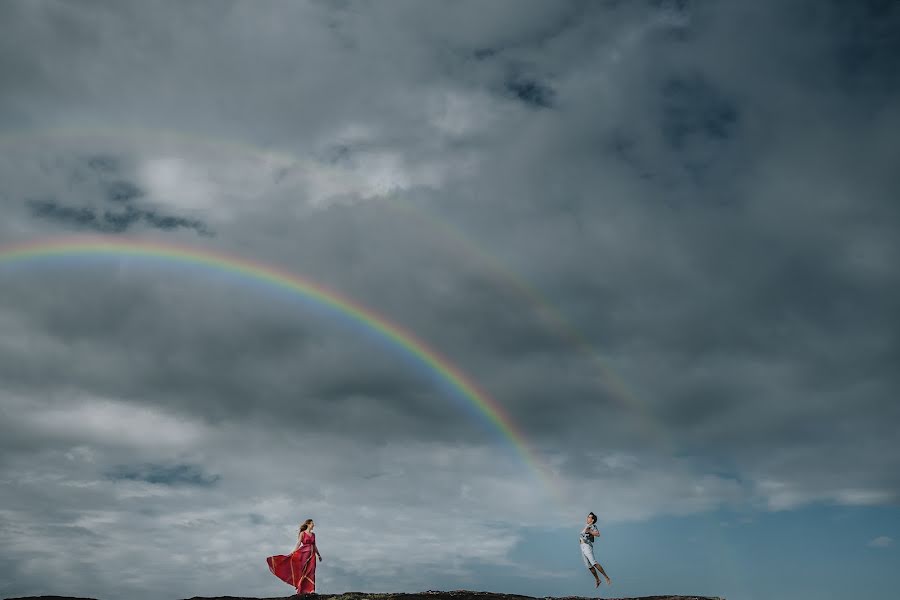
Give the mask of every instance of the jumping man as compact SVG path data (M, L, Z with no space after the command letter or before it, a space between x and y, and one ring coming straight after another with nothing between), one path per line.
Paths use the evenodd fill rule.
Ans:
M586 524L579 536L580 547L583 559L588 569L594 577L596 582L595 587L599 587L601 583L599 575L602 574L606 579L607 586L611 584L611 580L602 567L596 560L593 553L593 540L601 535L595 525L598 517L592 512L586 517Z

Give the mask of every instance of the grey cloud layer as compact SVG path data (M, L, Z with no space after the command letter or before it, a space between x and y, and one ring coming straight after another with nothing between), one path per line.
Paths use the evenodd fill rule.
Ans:
M377 151L397 157L399 170L465 151L478 166L451 173L437 185L394 191L461 228L556 305L627 383L624 404L641 402L677 441L722 443L733 426L744 432L736 438L795 440L797 426L770 430L767 419L734 419L748 403L782 405L782 397L793 397L789 422L817 421L828 439L831 420L815 418L823 397L813 383L827 376L833 388L855 388L858 375L874 379L869 405L897 383L884 369L896 354L896 341L884 327L897 283L877 265L897 254L887 225L895 212L880 187L869 184L885 145L877 144L865 177L840 166L858 162L839 144L852 139L879 139L880 121L860 128L859 115L835 113L857 96L840 86L846 65L825 61L818 87L788 82L813 59L801 50L788 62L772 60L795 16L766 9L684 13L646 13L617 7L610 13L576 4L549 17L537 8L485 23L480 34L433 28L440 19L410 5L400 20L430 24L387 40L362 25L363 14L389 22L388 9L358 5L289 7L318 23L296 41L264 11L251 14L239 3L220 15L222 26L209 39L213 46L248 35L237 16L269 29L254 54L223 52L219 68L243 70L250 56L276 59L276 48L297 61L281 82L290 87L245 85L243 103L279 103L292 95L309 100L331 85L331 102L307 105L283 133L307 126L304 115L317 114L316 124L294 149L314 151L343 128L334 110L368 90L369 104L348 106L365 133L343 145L350 157ZM292 252L287 265L344 290L404 324L454 357L508 405L527 430L552 439L581 410L582 402L615 409L616 400L590 373L591 361L561 343L517 293L497 281L496 267L459 259L459 242L403 229L411 225L377 197L357 204L358 186L341 193L348 201L281 227L304 196L275 187L253 208L235 198L222 207L237 209L243 223L278 232ZM250 394L249 366L230 368L247 333L229 332L226 342L196 339L201 348L217 348L218 363L191 365L191 359L143 380L173 389L210 389L226 405L224 389ZM356 359L350 376L336 352L332 376L315 367L304 388L349 397L358 394L399 398L406 389L416 410L434 401L426 382L394 375L379 380ZM48 22L20 14L26 29L69 26L70 59L84 65L142 18L153 28L160 13L129 7L100 13L109 26L87 37L75 14L63 10ZM49 200L31 200L34 216L119 233L139 222L161 229L203 228L202 221L136 209L115 214ZM480 88L492 95L471 129L427 139L435 124L416 102L435 92L478 96ZM97 154L89 165L112 176L100 186L105 202L126 204L141 198L142 187L114 175L120 161L140 161ZM359 79L361 61L382 61L430 41L389 73L380 65L378 83ZM264 248L268 241L235 222L217 224L213 208L206 217L244 247ZM742 19L775 26L769 54L737 30ZM584 47L582 38L611 14L622 20L607 41ZM74 69L88 77L130 77L125 64L99 60L97 69ZM212 50L170 33L176 50L191 48L182 64L205 60ZM164 50L162 38L146 35L134 60L151 61ZM272 382L272 365L284 352L261 350L270 364L258 374L285 392L296 384ZM284 45L326 42L331 51L296 56ZM205 76L209 98L229 79L215 69ZM809 128L808 119L833 119L829 140ZM122 92L143 120L142 94ZM727 35L737 36L724 52L704 51ZM188 75L177 68L159 79L172 85ZM748 361L761 360L776 371L753 374ZM391 85L401 80L416 83L399 99ZM562 365L581 365L566 379L551 376ZM740 55L747 77L725 70ZM827 343L835 331L842 334L844 352ZM178 95L188 110L197 103L191 92ZM100 111L93 99L70 111ZM548 396L565 399L552 412L545 409ZM834 32L826 18L815 43ZM276 110L255 112L264 121L284 113ZM853 189L853 197L834 193L837 184ZM304 70L334 60L341 68ZM798 114L798 99L810 99L810 109ZM211 320L207 335L225 337ZM391 112L414 107L404 120ZM200 18L200 9L190 9L185 19ZM773 375L783 369L794 374L785 380ZM16 6L26 13L52 10ZM440 66L425 78L424 65ZM498 37L494 29L519 28ZM210 353L189 351L196 361Z

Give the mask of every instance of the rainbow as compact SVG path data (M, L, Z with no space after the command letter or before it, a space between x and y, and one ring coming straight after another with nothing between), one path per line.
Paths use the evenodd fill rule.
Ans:
M445 383L489 421L491 425L509 441L524 461L544 483L550 492L558 496L561 488L554 473L542 463L503 407L447 358L408 331L361 304L336 292L321 284L299 276L279 267L224 253L168 242L164 243L132 238L111 238L97 235L47 239L0 246L0 264L25 262L56 257L95 257L110 256L160 260L205 268L234 275L292 293L316 304L333 310L381 337L403 351Z
M437 215L432 214L397 195L387 195L383 199L387 205L437 232L444 242L491 275L495 282L516 293L532 308L536 317L551 331L588 359L593 372L599 375L598 381L609 393L609 398L636 416L647 443L668 445L668 439L665 431L652 412L606 362L600 354L563 314L533 286L459 229ZM91 136L98 139L135 140L151 139L174 144L193 144L212 149L223 149L255 157L278 159L286 165L301 166L312 169L321 168L318 163L275 149L257 147L248 143L175 131L150 130L137 128L115 129L95 126L89 129L56 129L40 131L16 131L0 133L0 144L42 140L53 141L59 138L77 138L81 136Z

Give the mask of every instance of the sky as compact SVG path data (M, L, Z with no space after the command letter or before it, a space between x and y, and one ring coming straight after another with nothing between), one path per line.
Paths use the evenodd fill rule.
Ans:
M575 540L589 510L599 516L596 556L613 580L601 595L700 594L737 600L895 598L900 535L900 322L900 176L900 5L876 1L545 1L77 2L9 0L0 8L0 596L58 595L166 600L196 596L284 597L294 591L268 572L265 557L291 552L300 522L313 517L321 554L319 593L469 589L541 596L595 595ZM16 250L101 239L108 251L24 256ZM148 256L127 251L143 246L161 249Z

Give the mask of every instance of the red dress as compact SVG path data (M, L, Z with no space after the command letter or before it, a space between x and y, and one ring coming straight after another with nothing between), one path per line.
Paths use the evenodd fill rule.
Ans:
M271 572L280 579L296 588L298 594L315 593L316 551L314 533L303 531L300 537L301 546L289 555L278 555L267 557L267 563Z

